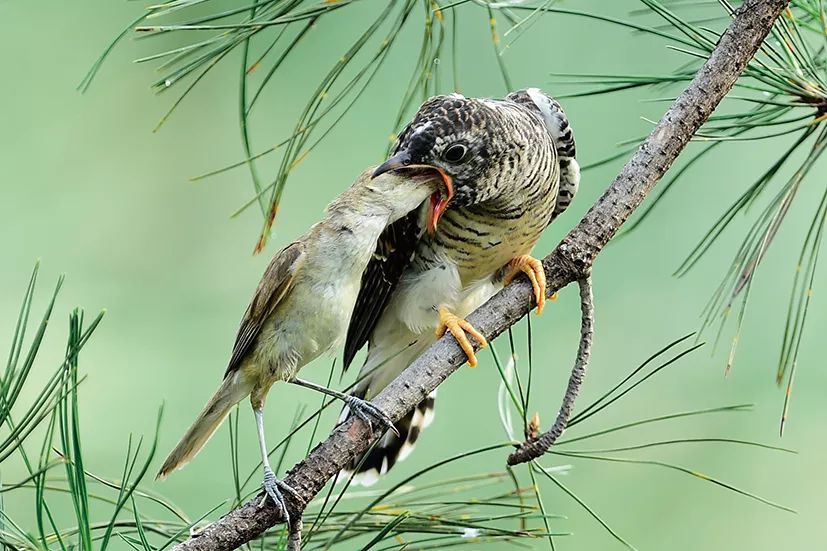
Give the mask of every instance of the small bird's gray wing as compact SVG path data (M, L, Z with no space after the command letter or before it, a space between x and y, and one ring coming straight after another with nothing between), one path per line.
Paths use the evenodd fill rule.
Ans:
M374 255L363 274L360 289L348 329L345 343L343 361L343 371L347 370L357 353L368 341L403 273L413 258L417 243L423 234L419 209L415 210L387 227L379 237Z
M237 334L230 361L224 377L238 369L261 330L263 324L273 310L281 301L292 287L296 275L302 266L305 256L303 243L299 240L289 245L276 254L269 264L243 317Z

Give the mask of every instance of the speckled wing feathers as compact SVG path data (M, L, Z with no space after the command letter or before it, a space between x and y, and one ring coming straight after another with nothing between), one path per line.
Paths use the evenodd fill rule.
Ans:
M239 369L245 357L261 330L263 323L274 309L281 301L290 289L297 273L302 265L304 257L304 246L300 240L289 245L274 256L267 268L242 319L225 376Z

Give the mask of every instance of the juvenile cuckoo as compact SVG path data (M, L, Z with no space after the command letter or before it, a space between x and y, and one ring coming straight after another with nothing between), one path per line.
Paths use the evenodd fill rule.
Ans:
M377 176L415 166L433 166L455 188L451 205L435 194L427 208L442 215L439 227L425 223L416 211L389 226L380 237L376 253L366 269L345 345L344 360L346 369L359 349L368 343L368 353L354 394L367 399L377 394L437 338L449 330L465 350L471 367L477 362L468 334L484 347L485 339L463 319L521 272L532 281L539 315L545 303L545 276L541 263L529 255L544 228L568 207L577 190L580 177L572 131L560 104L536 88L513 92L503 100L465 98L458 94L433 97L425 102L408 125L400 133L390 158L376 170ZM431 395L396 425L398 435L387 432L375 447L349 467L356 483L369 485L411 452L421 430L432 421L435 395Z

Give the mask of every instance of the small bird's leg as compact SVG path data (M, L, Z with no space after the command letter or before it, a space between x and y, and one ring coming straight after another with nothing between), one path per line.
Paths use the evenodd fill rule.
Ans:
M391 430L399 437L399 433L390 417L378 407L367 401L348 394L345 394L305 380L294 378L289 382L313 390L317 391L345 402L352 412L364 422L372 432L373 428L371 418L378 421L383 428Z
M532 285L537 305L537 315L541 314L546 302L546 275L541 261L529 255L523 255L514 258L507 264L503 280L504 285L510 284L516 276L521 273L525 273L529 279Z
M261 454L264 474L263 483L263 487L266 494L258 506L262 507L268 495L280 510L286 523L291 527L291 520L281 490L288 492L296 499L298 503L303 503L303 498L292 488L283 482L277 479L270 465L268 455L264 431L263 412L260 407L255 407L254 411Z
M466 320L457 316L451 312L444 305L439 307L438 311L439 317L439 324L436 331L437 338L441 337L449 330L465 353L470 367L476 367L478 362L473 347L466 334L470 334L479 344L481 348L485 348L488 343L484 336L478 331Z

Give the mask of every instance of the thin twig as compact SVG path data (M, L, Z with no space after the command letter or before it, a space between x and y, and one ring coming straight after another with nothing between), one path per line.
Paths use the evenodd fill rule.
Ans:
M544 261L549 295L588 274L598 254L650 192L735 83L766 37L780 13L790 0L745 0L708 59L605 192L580 222ZM446 335L427 350L372 401L394 420L400 419L461 366L467 358L451 335ZM308 502L343 468L367 449L378 433L371 433L362 421L355 417L333 429L332 434L292 469L284 480ZM277 510L269 504L259 508L260 496L232 511L200 532L198 536L176 545L175 551L211 551L235 549L259 536L278 521ZM530 283L520 279L508 286L467 318L490 341L527 314L532 303ZM302 511L288 494L286 497L292 518L299 518Z
M526 441L508 457L507 464L511 466L531 461L543 455L557 440L562 434L568 424L575 401L585 376L590 357L594 331L594 313L591 278L587 276L577 281L580 289L581 311L581 334L580 343L575 363L570 376L564 397L553 426L538 438Z
M288 536L286 551L300 551L302 538L303 524L302 517L299 515L294 518L291 524Z

